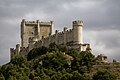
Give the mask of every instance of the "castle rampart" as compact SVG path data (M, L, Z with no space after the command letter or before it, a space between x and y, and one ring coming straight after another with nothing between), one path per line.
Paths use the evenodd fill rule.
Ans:
M54 34L53 33L52 30L53 32L53 21L47 22L40 22L39 20L33 21L26 21L24 18L21 23L21 46L24 47L28 47L29 42L29 38L34 37L38 38L39 40L42 39L42 36L47 37L50 35Z
M87 48L91 46L88 44L83 44L82 31L83 25L83 21L79 20L75 21L73 21L73 24L72 29L67 29L67 27L64 27L63 31L61 32L60 33L57 29L55 32L55 34L53 34L53 21L47 22L40 22L39 20L35 21L26 21L24 18L21 23L21 47L20 45L16 45L16 49L11 48L10 50L11 52L11 56L13 56L13 54L23 54L23 55L30 51L31 49L42 46L48 47L50 43L60 44L69 46L76 49L80 51L86 51Z

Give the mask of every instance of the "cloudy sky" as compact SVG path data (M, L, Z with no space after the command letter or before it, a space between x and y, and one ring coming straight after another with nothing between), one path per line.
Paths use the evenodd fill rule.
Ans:
M120 61L120 14L120 0L0 0L0 65L4 64L8 62L9 62L10 58L9 48L12 47L16 47L14 46L18 43L20 43L20 23L22 19L31 20L51 21L50 20L54 21L55 29L62 30L64 26L67 26L69 28L71 28L72 22L74 20L79 20L79 19L84 21L84 43L90 43L93 51L93 54L97 55L99 54L103 54L107 55L109 60L115 59Z

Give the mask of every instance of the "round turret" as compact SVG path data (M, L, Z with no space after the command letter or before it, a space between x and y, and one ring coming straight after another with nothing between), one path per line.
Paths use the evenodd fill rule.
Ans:
M83 33L82 35L83 22L82 20L75 20L77 21L73 21L73 30L74 40L74 44L82 44L83 43L83 39L82 41L83 37L82 38Z
M75 20L77 21L73 21L73 26L83 26L83 21L81 20Z
M39 23L39 20L36 20L37 23Z
M22 22L25 22L25 19L22 19Z

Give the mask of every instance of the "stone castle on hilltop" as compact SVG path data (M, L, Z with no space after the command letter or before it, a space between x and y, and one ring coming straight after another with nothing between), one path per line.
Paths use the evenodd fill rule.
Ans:
M10 52L11 56L12 59L14 55L26 55L31 49L43 46L48 47L50 43L60 44L62 45L66 45L70 47L78 50L79 51L87 51L85 50L89 47L90 49L90 45L88 44L84 44L83 41L83 36L82 32L83 28L83 21L79 20L75 21L73 21L72 27L73 28L68 30L65 26L62 32L58 32L58 30L55 31L55 34L53 34L53 21L47 22L40 22L39 20L35 21L26 21L24 18L21 23L21 45L19 44L17 44L15 50L14 48L10 48Z

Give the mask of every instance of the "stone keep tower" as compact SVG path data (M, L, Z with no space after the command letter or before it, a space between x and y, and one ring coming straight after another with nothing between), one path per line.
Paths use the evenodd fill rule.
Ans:
M37 40L41 40L43 36L45 39L45 37L49 37L48 36L53 34L53 21L47 22L40 22L39 20L35 21L25 21L25 19L23 19L21 23L21 47L28 47L29 41L31 38L35 38Z
M74 39L73 42L74 40L74 44L83 44L83 38L82 34L83 36L82 31L83 25L83 21L79 20L75 21L73 21L73 33L74 37L73 35Z

